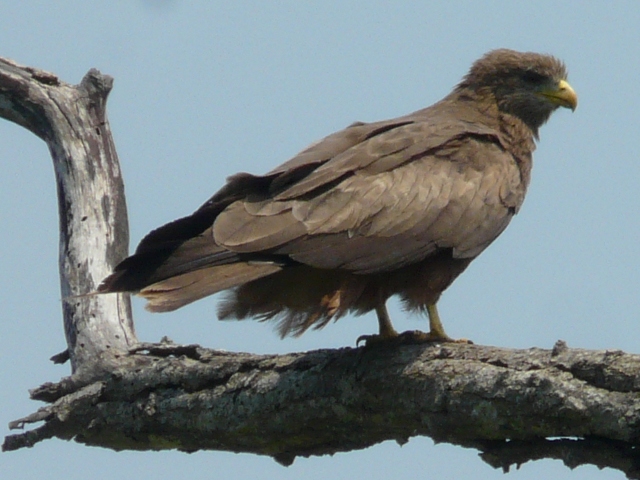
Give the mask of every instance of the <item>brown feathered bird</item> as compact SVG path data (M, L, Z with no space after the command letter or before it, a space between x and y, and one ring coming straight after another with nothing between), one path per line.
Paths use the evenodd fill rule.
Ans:
M264 176L240 173L229 178L225 186L193 214L154 230L142 240L135 254L121 262L99 288L99 292L134 292L148 300L147 309L156 312L170 311L214 293L229 290L219 309L220 319L276 319L280 335L300 335L310 327L319 328L348 313L362 314L375 309L379 323L379 336L365 336L370 341L397 338L384 304L391 296L398 295L408 310L428 311L430 334L410 334L426 340L447 340L435 306L442 292L502 232L522 205L529 181L537 131L558 107L576 108L577 96L567 82L565 64L551 56L500 49L488 53L473 64L469 72L447 97L429 107L392 120L369 123L356 123L317 142Z

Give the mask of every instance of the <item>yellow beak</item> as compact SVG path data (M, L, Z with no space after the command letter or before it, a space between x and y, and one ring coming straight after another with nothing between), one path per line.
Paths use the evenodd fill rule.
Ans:
M566 80L560 80L555 86L540 90L539 94L543 96L551 102L562 107L569 108L573 111L576 109L578 102L578 98L576 93Z

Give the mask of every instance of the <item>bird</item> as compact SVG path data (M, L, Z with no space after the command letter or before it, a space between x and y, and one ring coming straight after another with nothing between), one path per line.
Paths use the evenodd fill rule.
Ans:
M310 328L319 329L349 313L360 315L375 310L379 333L358 338L368 344L397 341L454 342L445 332L436 305L443 291L500 235L521 208L530 180L533 154L542 126L559 107L575 110L578 96L568 82L566 64L551 55L497 48L481 56L448 95L431 106L394 119L367 123L359 121L310 145L285 163L262 175L237 173L195 212L152 231L140 243L133 255L120 262L96 290L100 293L131 292L146 299L148 311L168 312L218 292L226 292L218 307L219 319L274 321L280 336L298 336ZM398 296L407 312L427 313L430 331L396 332L386 308L388 298Z

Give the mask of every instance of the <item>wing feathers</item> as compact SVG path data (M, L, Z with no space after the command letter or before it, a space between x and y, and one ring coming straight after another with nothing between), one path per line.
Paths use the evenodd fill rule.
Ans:
M274 273L282 269L281 265L268 262L244 262L200 269L161 281L148 286L138 293L148 301L146 309L153 312L164 312L171 311L217 292L241 285Z
M274 196L273 200L278 201L294 199L311 193L360 170L372 174L388 171L427 154L461 135L478 134L486 135L486 127L472 129L467 122L457 121L441 124L432 120L423 120L419 122L393 124L385 129L380 129L378 134L348 148L337 152L314 170L306 177ZM297 165L295 157L290 163ZM322 142L314 148L321 148ZM305 155L304 151L299 155Z
M125 261L105 283L101 291L138 291L149 300L149 309L156 311L168 311L211 294L278 272L290 260L322 269L338 269L359 274L387 272L421 261L441 249L453 249L454 257L471 258L481 252L505 227L522 200L524 192L518 168L512 157L505 152L498 135L490 129L461 120L442 122L441 118L418 113L393 121L355 125L323 139L263 177L244 174L233 176L223 188L190 217L173 222L153 232L143 240L136 255ZM274 260L251 263L246 259L253 258Z
M319 268L331 269L338 268L361 274L388 271L422 260L440 248L453 248L456 256L463 258L477 255L503 230L513 213L501 201L500 178L518 175L517 164L496 144L472 137L465 139L457 138L438 151L438 155L423 155L404 163L389 170L374 174L361 170L344 178L330 189L314 196L277 200L292 195L291 188L273 199L257 201L240 200L227 207L217 218L213 230L216 243L229 250L246 253L267 251L279 255L286 255L295 261ZM317 177L326 164L310 174ZM398 129L414 128L413 124Z
M236 252L258 252L268 250L286 243L306 233L304 225L297 220L288 209L276 209L277 213L273 215L253 215L249 213L243 202L237 201L219 215L214 224L213 235L215 242L219 245Z

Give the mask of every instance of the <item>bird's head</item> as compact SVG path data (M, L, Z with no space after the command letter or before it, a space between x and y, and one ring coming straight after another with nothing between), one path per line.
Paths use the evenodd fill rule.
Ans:
M506 49L490 51L473 64L469 72L457 87L458 91L473 91L476 98L489 99L497 104L499 110L516 116L526 123L535 133L549 118L553 111L560 107L575 109L577 105L577 95L567 81L567 71L563 62L552 56L528 52L524 53Z

